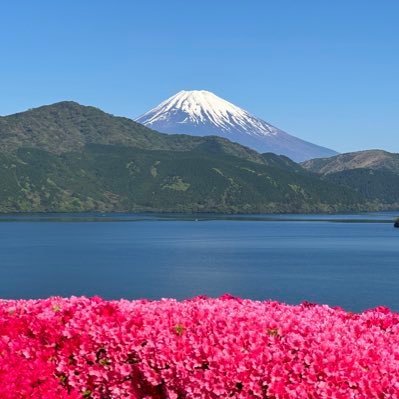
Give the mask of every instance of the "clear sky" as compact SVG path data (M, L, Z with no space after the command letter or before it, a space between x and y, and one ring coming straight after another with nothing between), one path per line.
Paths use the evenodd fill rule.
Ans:
M211 91L290 133L306 140L344 152L377 147L399 153L399 0L171 0L107 0L17 0L3 2L0 6L0 116L67 99L98 107L113 114L134 118L180 90L202 89Z

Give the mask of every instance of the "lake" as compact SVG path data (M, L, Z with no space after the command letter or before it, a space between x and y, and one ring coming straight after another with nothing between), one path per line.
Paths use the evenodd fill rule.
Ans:
M244 216L186 215L85 215L64 214L42 215L0 215L0 298L42 298L50 296L97 295L107 299L126 299L171 297L182 299L200 295L217 296L227 293L240 297L261 300L272 299L294 304L306 301L339 306L352 311L361 311L381 304L399 312L399 229L393 228L393 220L398 213L381 213L346 215L260 215Z

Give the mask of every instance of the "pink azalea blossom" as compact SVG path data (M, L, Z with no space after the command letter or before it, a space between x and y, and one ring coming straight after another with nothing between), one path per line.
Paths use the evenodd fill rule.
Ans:
M269 301L263 302L239 299L226 295L217 299L201 297L181 302L171 299L156 301L105 301L99 298L51 298L43 300L0 301L0 399L46 398L78 399L192 399L234 398L249 399L342 399L399 398L399 315L381 307L358 314L352 314L341 309L307 303L295 306Z

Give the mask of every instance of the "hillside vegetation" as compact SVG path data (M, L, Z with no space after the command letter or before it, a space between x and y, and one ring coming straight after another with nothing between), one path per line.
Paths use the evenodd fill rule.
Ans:
M201 137L162 134L147 128L129 119L112 116L96 108L83 106L73 102L63 102L0 118L0 212L25 211L130 211L207 212L329 212L377 209L379 205L369 201L361 192L334 181L326 181L287 158L273 154L261 154L225 139L213 136Z
M342 154L328 158L322 158L309 160L301 163L304 168L310 171L326 175L332 173L341 172L346 170L361 169L367 169L389 171L393 173L399 174L399 154L391 153L381 150L368 150Z
M370 150L343 154L329 158L317 159L304 162L301 165L308 170L313 172L319 174L324 181L350 188L358 193L369 202L379 209L399 209L399 154L391 153L380 150Z

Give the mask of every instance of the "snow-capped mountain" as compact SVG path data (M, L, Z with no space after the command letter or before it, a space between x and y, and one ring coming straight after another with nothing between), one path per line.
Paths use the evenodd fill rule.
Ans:
M181 91L163 102L151 110L137 118L136 121L158 131L166 133L182 133L199 136L212 135L220 136L254 149L261 153L268 152L285 155L298 162L314 158L328 157L338 154L333 150L310 143L293 136L275 127L244 110L208 91L200 90Z

